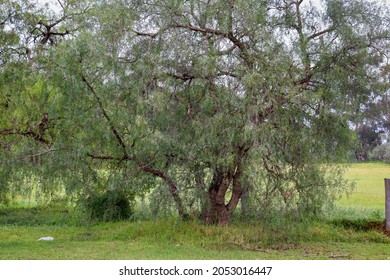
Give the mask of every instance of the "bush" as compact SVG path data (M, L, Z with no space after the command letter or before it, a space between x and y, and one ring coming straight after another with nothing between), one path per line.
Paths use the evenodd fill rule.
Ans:
M123 220L128 219L133 215L134 211L134 196L129 196L122 192L116 191L107 191L102 194L97 194L89 197L86 202L86 206L89 219L94 220L107 222L110 221Z

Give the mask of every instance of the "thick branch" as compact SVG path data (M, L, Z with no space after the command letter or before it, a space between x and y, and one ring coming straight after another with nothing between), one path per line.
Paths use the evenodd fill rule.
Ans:
M186 73L180 74L170 73L166 73L167 76L180 80L185 81L187 81L195 79L211 79L216 78L222 76L228 76L234 78L238 78L240 77L236 74L228 71L220 71L214 75L194 75Z
M176 74L172 73L167 73L167 75L173 78L178 79L184 81L186 81L191 80L196 78L195 76L187 74L188 73L185 73L181 75Z
M228 39L236 46L240 49L242 54L242 58L243 58L248 67L252 67L252 65L249 53L247 48L245 44L241 41L231 32L224 32L220 30L216 29L208 28L203 28L190 25L181 25L179 24L172 27L187 29L205 34L209 34L223 37Z
M309 41L318 37L327 33L331 32L335 30L335 27L333 26L330 27L324 30L317 32L313 34L308 37L307 36L307 41Z
M143 36L153 38L154 38L160 33L150 33L142 32L134 30L131 31L133 32L138 36Z
M297 24L294 26L297 31L299 37L301 53L302 57L302 62L305 67L305 71L306 75L306 77L310 70L310 58L307 50L307 46L308 40L305 36L303 32L303 24L300 6L302 2L301 1L297 1L296 3L295 1L296 10Z
M177 186L169 176L161 170L155 168L141 162L135 158L133 156L132 160L137 164L140 169L144 171L160 178L166 183L171 194L177 206L178 210L178 212L181 218L185 219L189 218L186 212L182 201L179 195Z
M82 75L82 81L86 84L88 88L95 98L98 104L98 105L102 112L109 125L111 130L115 136L118 142L118 143L122 148L123 153L123 157L126 158L128 157L126 146L118 131L114 125L113 122L107 113L100 98L97 94L93 87L88 81L84 75Z
M31 130L23 131L15 129L6 129L1 131L0 132L0 136L15 135L19 135L33 138L35 140L45 144L50 144L50 142L42 137L41 135Z
M202 33L215 35L220 36L227 38L228 38L228 33L215 29L207 28L203 28L190 25L181 25L179 24L172 27L188 29L194 31L200 32Z
M309 72L305 73L306 74L304 78L300 79L301 80L294 81L294 85L298 86L301 85L308 85L314 73L309 69Z
M232 195L227 207L228 212L231 213L236 209L237 205L240 200L243 193L243 189L241 185L242 171L242 167L240 163L237 167L237 169L233 177Z
M0 26L5 25L8 20L13 16L13 14L11 10L9 10L8 13L7 17L2 21L0 22Z
M130 160L134 162L142 171L146 172L155 176L161 178L168 187L168 189L172 196L177 206L178 212L181 218L185 219L189 218L185 210L182 200L179 195L178 188L174 182L164 171L160 170L142 162L135 157L134 156L130 157L122 157L122 158L110 156L102 155L97 155L89 153L86 155L93 159L102 160L114 160L119 161Z

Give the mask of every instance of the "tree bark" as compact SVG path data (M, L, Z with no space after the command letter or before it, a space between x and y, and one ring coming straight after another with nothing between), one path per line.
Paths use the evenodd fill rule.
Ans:
M224 176L224 177L216 192L215 193L213 202L215 205L218 225L223 226L227 225L230 221L231 212L229 212L228 208L225 204L225 196L228 189L231 181L230 175L229 173Z
M227 171L223 171L217 168L214 172L213 179L210 185L209 190L209 194L210 208L207 215L204 220L207 224L217 224L221 226L225 226L230 223L231 215L235 210L239 202L244 191L241 184L243 172L241 163L243 154L239 153L235 164ZM231 187L232 191L232 195L230 199L226 205L225 199L227 191Z
M230 213L234 212L244 192L244 190L241 184L242 174L242 170L241 163L238 167L237 165L236 171L233 177L232 188L232 195L230 200L227 206L227 208Z
M216 199L216 195L220 184L221 184L223 177L221 172L217 169L214 172L212 181L209 187L208 192L209 206L207 210L203 212L206 213L203 218L205 223L208 224L214 224L217 222L216 209L216 202L215 204Z

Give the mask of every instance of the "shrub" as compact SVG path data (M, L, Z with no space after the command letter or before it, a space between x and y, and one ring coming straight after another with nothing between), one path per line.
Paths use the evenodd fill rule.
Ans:
M134 211L134 196L127 195L123 192L117 191L107 191L102 194L96 194L89 197L86 201L86 206L88 215L90 220L104 221L104 222L120 220L124 220L129 218L133 215Z

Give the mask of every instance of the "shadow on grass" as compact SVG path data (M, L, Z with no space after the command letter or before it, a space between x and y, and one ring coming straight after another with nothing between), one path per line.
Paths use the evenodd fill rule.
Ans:
M39 206L28 208L20 208L16 207L4 208L0 208L0 225L8 225L29 226L52 225L61 225L68 224L72 220L72 216L68 207L60 205L61 206L54 206L48 205L46 206Z

